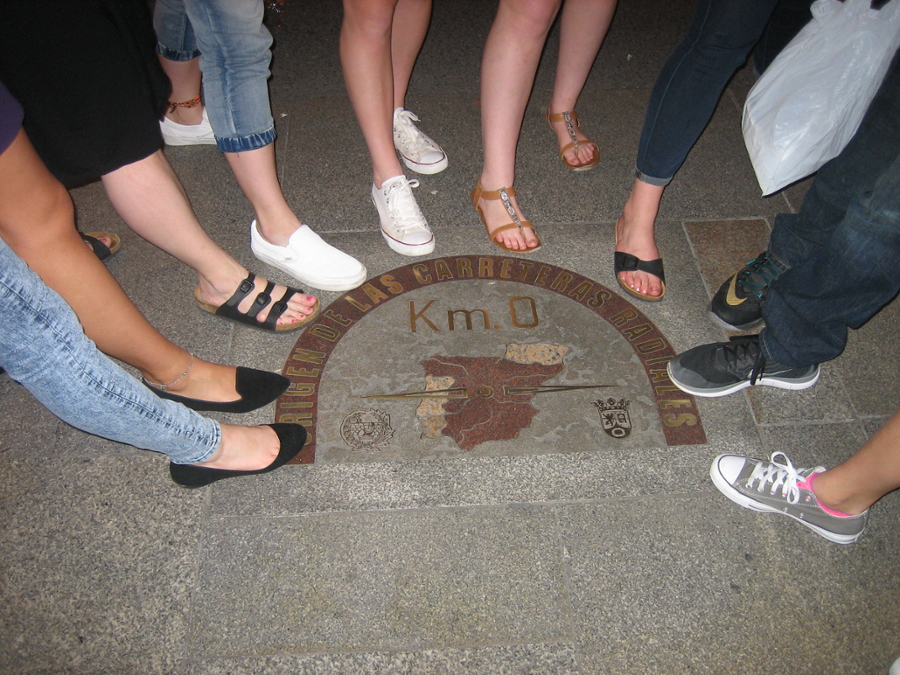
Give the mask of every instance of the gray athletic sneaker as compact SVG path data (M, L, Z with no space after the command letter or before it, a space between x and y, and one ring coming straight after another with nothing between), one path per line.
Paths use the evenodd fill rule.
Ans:
M668 364L667 371L672 382L685 392L702 397L717 397L727 395L754 385L762 385L791 390L802 390L812 386L819 380L820 370L818 365L793 368L766 359L760 347L758 335L733 336L728 342L713 343L696 347L676 355Z
M796 469L784 453L777 452L772 454L769 461L734 455L720 455L713 461L710 471L710 477L717 488L727 497L743 507L761 512L780 513L791 517L830 541L841 544L855 543L864 530L867 522L868 511L856 516L839 514L819 504L811 486L813 475L826 471L824 467L816 467L812 469ZM784 463L776 462L778 455L784 459Z

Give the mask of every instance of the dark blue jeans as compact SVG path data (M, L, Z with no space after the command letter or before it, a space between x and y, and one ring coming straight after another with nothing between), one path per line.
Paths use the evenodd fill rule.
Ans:
M802 367L830 360L843 353L849 328L859 328L900 292L900 56L898 52L860 127L842 153L819 169L798 213L777 215L768 248L770 257L784 271L769 289L763 311L766 327L759 336L765 356L789 367Z
M708 123L728 81L737 69L744 64L750 51L759 40L779 0L699 0L694 19L688 33L666 62L654 86L646 114L636 161L636 177L646 183L662 186L667 185L683 163L688 153Z

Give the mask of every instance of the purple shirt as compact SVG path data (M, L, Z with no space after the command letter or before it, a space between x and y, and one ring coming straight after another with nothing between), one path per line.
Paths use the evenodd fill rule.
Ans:
M23 115L23 111L17 100L13 97L0 81L0 153L3 153L13 141L22 125Z

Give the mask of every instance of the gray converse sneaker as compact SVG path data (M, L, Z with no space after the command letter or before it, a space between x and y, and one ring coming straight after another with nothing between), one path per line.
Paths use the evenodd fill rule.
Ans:
M416 127L414 122L420 120L415 114L398 106L393 113L393 134L395 147L401 156L404 163L411 170L421 174L437 174L448 167L448 159L446 154L440 146Z
M420 184L415 180L409 181L405 176L401 175L389 179L379 188L373 184L372 191L372 200L379 214L382 233L389 247L396 252L408 256L416 256L430 254L434 249L434 237L412 193L412 189Z
M868 510L859 515L841 514L819 504L811 486L813 475L826 471L824 467L816 467L812 469L796 469L784 453L778 452L772 454L769 461L734 455L720 455L713 461L710 471L710 476L715 486L729 499L746 508L762 512L779 513L789 516L828 540L841 544L855 543L864 530L867 522ZM776 462L778 456L783 457L784 463Z

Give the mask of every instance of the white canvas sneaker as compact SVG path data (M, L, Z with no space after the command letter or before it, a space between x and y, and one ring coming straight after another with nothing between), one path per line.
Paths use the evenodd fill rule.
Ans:
M307 226L303 225L293 233L287 246L276 246L266 241L258 231L257 220L251 223L251 250L258 259L285 272L306 285L320 290L331 291L346 291L357 287L367 278L367 271L364 265L349 255L328 244Z
M379 214L382 233L387 243L392 250L406 256L416 256L430 254L434 249L434 237L412 193L412 188L419 185L418 180L409 181L403 174L384 181L380 189L373 183L372 192L372 200Z
M204 145L216 145L216 140L208 118L206 108L202 112L202 120L200 124L194 125L183 125L175 122L164 116L160 122L160 127L165 144L171 146Z
M415 126L414 121L420 121L414 113L399 107L393 112L393 130L394 144L404 163L411 170L421 174L436 174L447 168L448 164L447 155L439 145Z

